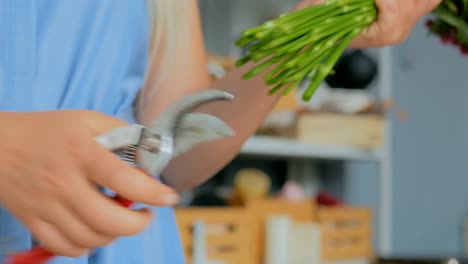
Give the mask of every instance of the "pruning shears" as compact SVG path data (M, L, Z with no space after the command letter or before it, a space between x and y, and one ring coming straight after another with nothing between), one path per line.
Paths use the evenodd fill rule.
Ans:
M188 95L170 106L148 127L136 124L116 129L95 138L99 143L117 155L124 161L133 166L138 168L153 177L158 177L171 160L197 145L234 135L232 129L224 122L218 118L207 114L192 112L196 107L209 102L221 100L231 100L235 97L226 91L215 89L208 89ZM12 255L7 264L42 264L56 256L42 247L36 247L29 251L19 253ZM134 203L117 195L112 198L124 207L129 207Z

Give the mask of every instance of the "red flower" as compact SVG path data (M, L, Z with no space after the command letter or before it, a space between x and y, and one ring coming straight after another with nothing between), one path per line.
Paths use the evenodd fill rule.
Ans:
M455 44L456 42L455 38L450 34L446 34L446 35L441 36L441 41L444 45L451 44Z
M466 45L460 45L460 51L462 55L467 56L468 56L468 46Z
M468 42L466 41L466 37L458 36L463 27L468 25L468 8L466 5L465 0L443 0L433 13L436 17L426 21L425 25L430 33L439 37L442 44L445 45L452 45L459 50L462 55L468 56ZM457 22L455 23L447 23L448 18Z

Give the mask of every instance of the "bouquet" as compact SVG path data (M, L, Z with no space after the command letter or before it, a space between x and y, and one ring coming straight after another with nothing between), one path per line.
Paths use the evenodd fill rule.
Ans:
M373 0L326 0L324 3L282 15L259 26L244 31L236 43L237 46L244 48L247 52L246 56L237 61L236 65L239 67L248 63L252 64L250 71L242 77L247 80L265 71L264 80L267 85L273 86L269 93L274 94L280 92L285 95L307 80L309 85L304 89L302 96L303 101L309 101L317 89L326 78L333 73L333 68L351 41L376 20L378 15L378 10ZM468 54L468 0L444 0L434 11L435 19L428 21L427 25L431 33L439 35L444 43L452 43L459 46L463 54Z
M242 77L247 80L267 70L268 72L264 77L265 84L275 86L270 91L270 95L281 91L283 95L287 95L304 80L309 80L310 84L305 90L302 97L304 101L309 101L318 87L327 76L333 73L333 67L341 56L350 42L366 28L376 20L378 12L374 0L328 0L323 3L282 15L278 18L268 21L261 25L244 31L241 37L235 44L244 48L247 52L246 56L237 61L237 66L241 66L247 63L253 63L252 69Z

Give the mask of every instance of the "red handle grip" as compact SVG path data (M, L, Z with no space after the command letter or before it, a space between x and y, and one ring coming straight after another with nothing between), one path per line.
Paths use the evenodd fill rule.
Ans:
M48 261L56 256L56 255L41 247L37 247L25 252L15 254L11 256L7 262L7 264L44 264ZM123 198L119 196L114 197L114 201L127 208L131 206L133 202Z
M55 256L51 253L45 249L40 247L36 247L26 252L13 255L8 261L8 263L13 264L42 264Z

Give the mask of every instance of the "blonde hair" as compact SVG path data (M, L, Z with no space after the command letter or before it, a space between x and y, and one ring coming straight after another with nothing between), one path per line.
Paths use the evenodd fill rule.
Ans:
M178 57L183 56L183 48L181 45L184 39L187 35L188 23L188 7L189 1L197 1L195 0L148 0L148 7L150 12L151 18L152 31L150 43L149 57L145 84L140 94L139 103L141 111L144 106L154 95L161 83L165 81L173 67ZM157 72L157 76L154 75L155 72Z

